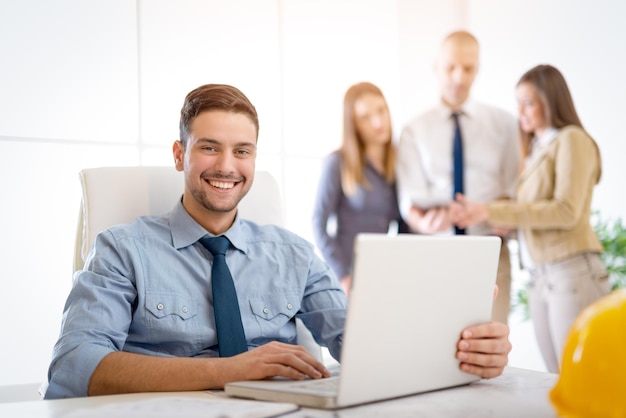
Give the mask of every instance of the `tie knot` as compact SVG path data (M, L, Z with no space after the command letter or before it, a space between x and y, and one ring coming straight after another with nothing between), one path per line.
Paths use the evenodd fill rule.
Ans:
M225 255L228 248L230 244L229 240L225 236L221 236L213 237L204 237L200 239L201 244L210 251L213 256L220 254Z
M461 114L460 112L453 112L452 115L451 115L455 122L456 123L458 123L458 120Z

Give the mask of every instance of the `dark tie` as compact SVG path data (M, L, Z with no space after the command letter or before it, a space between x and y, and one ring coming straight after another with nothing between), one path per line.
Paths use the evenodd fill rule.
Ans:
M225 260L225 255L230 243L224 235L219 237L205 237L199 240L213 255L212 276L212 283L213 303L220 357L229 357L248 351L247 343L243 328L237 296L232 277Z
M459 118L460 114L455 112L452 115L454 122L453 160L453 178L454 182L453 187L453 200L455 199L457 193L464 193L464 176L463 151L463 147L460 127L459 124ZM460 235L465 234L465 230L455 226L455 233Z

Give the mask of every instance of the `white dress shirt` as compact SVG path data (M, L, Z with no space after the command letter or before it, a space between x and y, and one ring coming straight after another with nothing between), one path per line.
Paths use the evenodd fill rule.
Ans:
M519 133L516 119L506 111L491 106L469 101L461 107L459 121L463 143L464 165L464 191L469 200L485 203L501 198L513 196L519 165L519 154L518 143ZM406 220L410 207L415 203L418 207L420 201L453 200L453 148L454 126L451 109L441 104L414 118L402 131L398 145L397 180L401 214ZM493 232L486 225L480 224L467 230L468 234L483 235Z

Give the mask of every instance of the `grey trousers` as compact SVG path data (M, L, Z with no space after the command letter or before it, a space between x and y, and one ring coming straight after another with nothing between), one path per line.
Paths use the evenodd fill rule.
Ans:
M607 271L597 253L584 253L570 257L558 262L540 265L530 270L530 283L529 302L530 314L534 327L538 345L548 371L554 373L558 373L569 329L581 311L595 301L610 293L610 285Z

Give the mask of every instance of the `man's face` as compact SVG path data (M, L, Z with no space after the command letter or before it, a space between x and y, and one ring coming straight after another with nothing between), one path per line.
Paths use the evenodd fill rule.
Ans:
M443 46L438 60L436 64L436 71L440 84L442 99L447 106L453 109L458 109L468 99L472 85L478 70L478 63L479 55L478 46L472 42L468 42L449 40Z
M257 132L254 124L247 115L222 111L206 111L201 113L193 120L185 150L178 140L173 147L177 170L185 172L185 189L183 201L188 212L195 218L210 214L235 214L238 203L248 192L253 182L255 167Z

